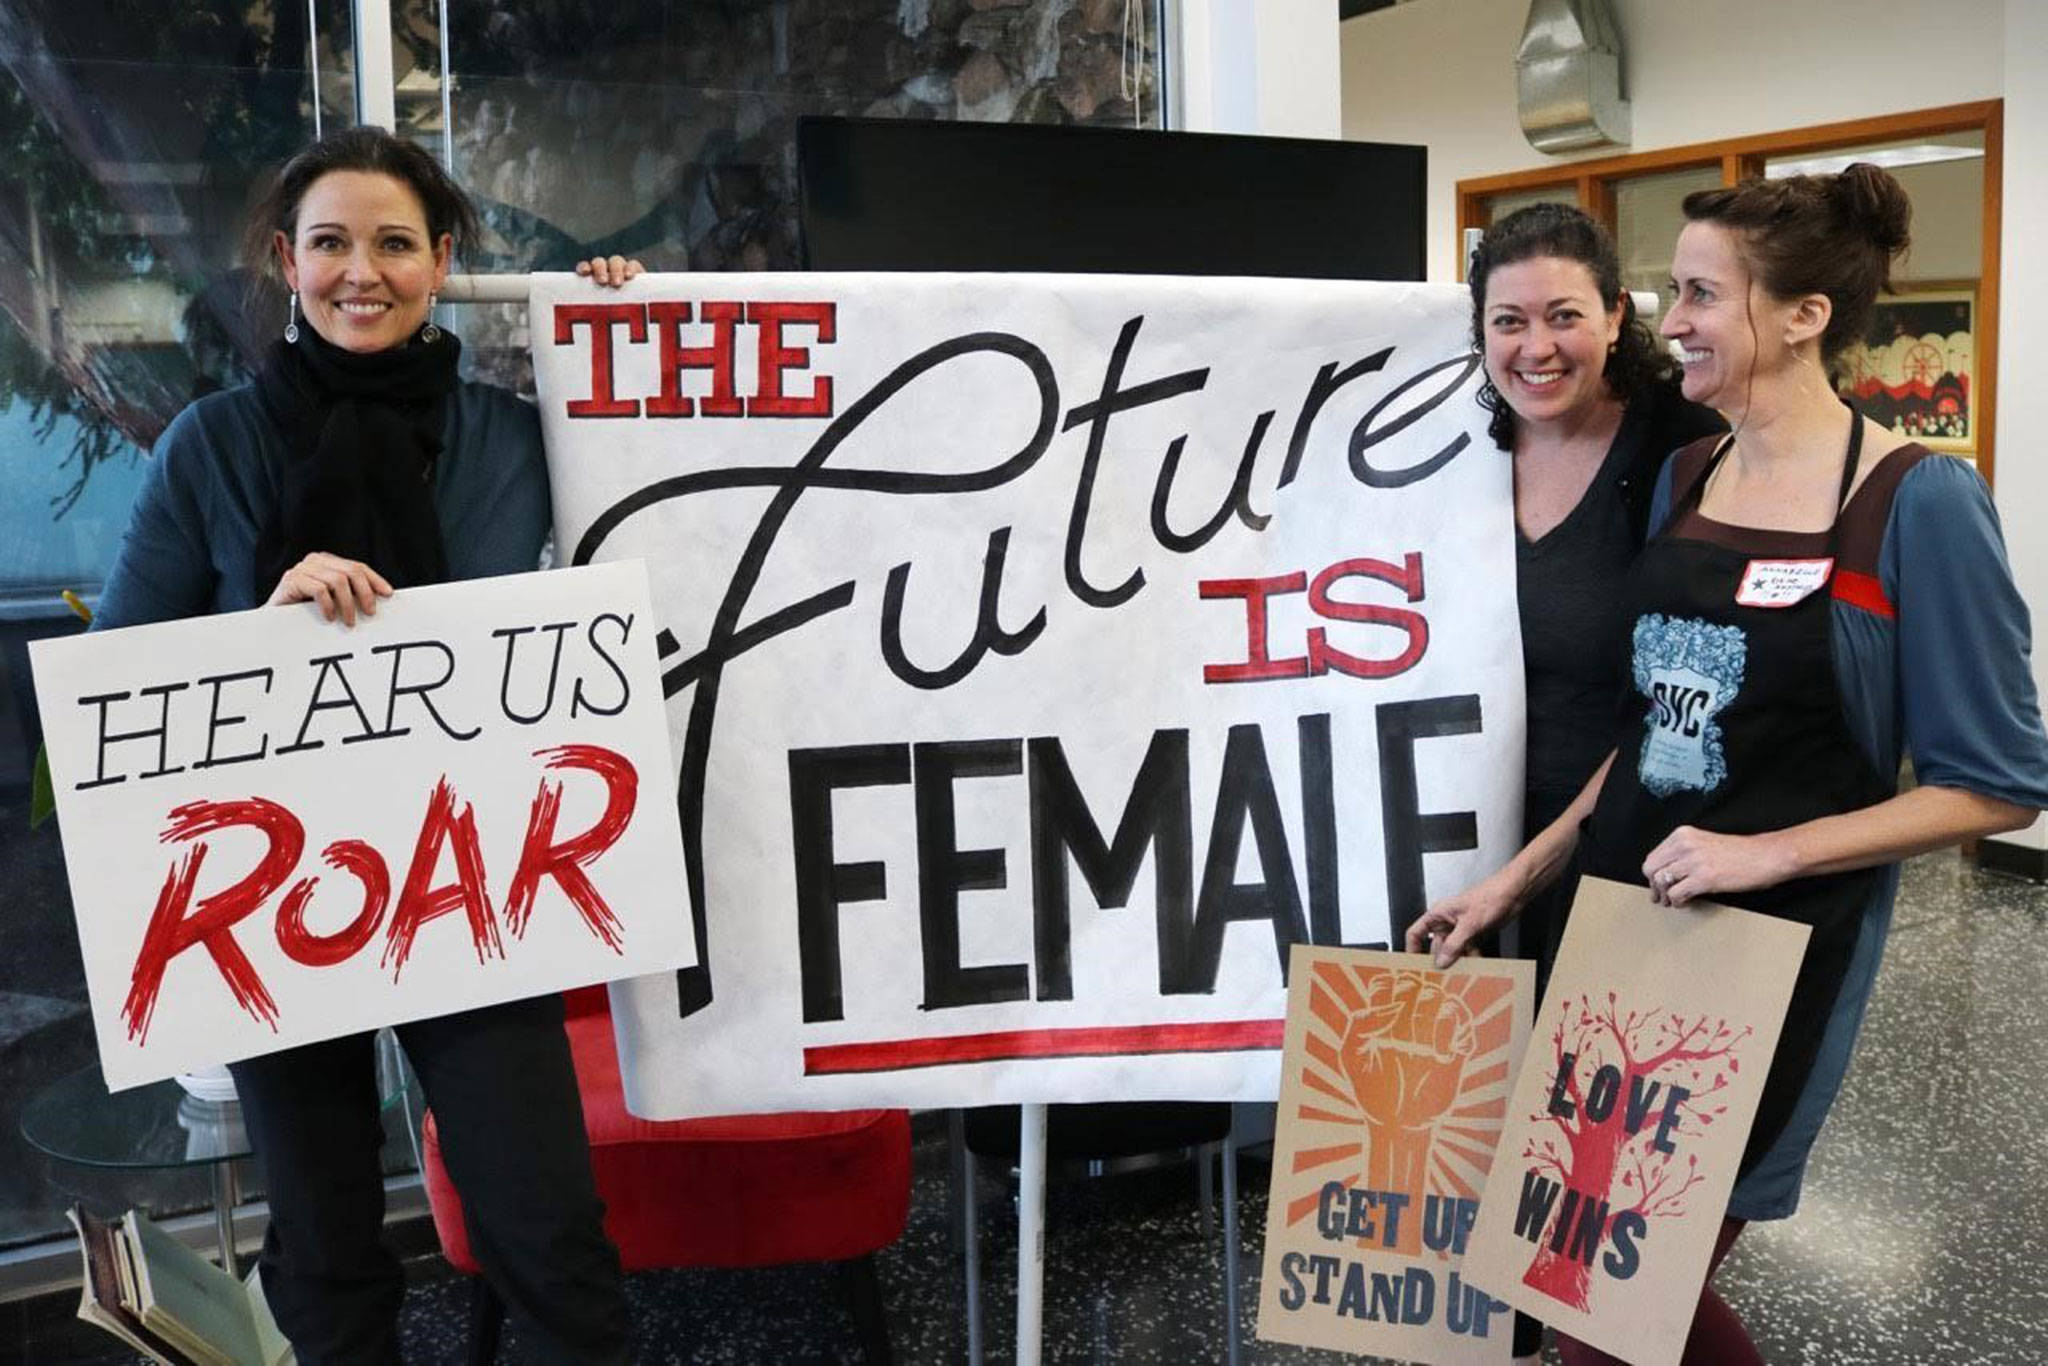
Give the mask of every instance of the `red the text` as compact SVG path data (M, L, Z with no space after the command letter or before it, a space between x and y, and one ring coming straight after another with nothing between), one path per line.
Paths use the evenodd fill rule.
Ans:
M623 418L758 417L791 418L828 417L834 413L832 377L815 373L808 393L789 392L787 375L811 368L811 348L792 339L790 328L810 328L816 345L830 345L836 340L836 304L827 301L713 301L695 305L687 301L628 302L557 305L554 312L554 344L572 345L580 328L587 333L591 369L588 395L567 401L566 413L573 418ZM660 390L643 398L617 395L614 365L622 331L625 346L657 346ZM755 330L755 362L752 393L741 394L737 377L737 345L742 327ZM690 380L691 393L685 393L685 375L700 371L703 378ZM684 328L694 329L686 342Z

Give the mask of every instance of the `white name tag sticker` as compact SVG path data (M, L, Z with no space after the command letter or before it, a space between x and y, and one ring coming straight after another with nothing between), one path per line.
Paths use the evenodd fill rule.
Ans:
M1738 605L1760 608L1786 608L1798 603L1828 583L1834 564L1833 557L1815 559L1750 560L1746 567L1736 595Z

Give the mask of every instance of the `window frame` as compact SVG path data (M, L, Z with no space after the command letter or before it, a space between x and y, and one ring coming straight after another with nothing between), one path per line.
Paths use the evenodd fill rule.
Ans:
M1722 186L1763 175L1768 159L1943 134L1978 131L1984 140L1981 261L1974 352L1978 442L1975 464L1988 485L1995 471L2002 177L2002 100L1988 100L1856 119L1461 180L1455 184L1457 240L1463 242L1466 230L1485 227L1487 200L1501 193L1550 190L1576 204L1612 232L1616 230L1616 185L1646 175L1718 166ZM1458 280L1465 279L1464 254L1457 252Z

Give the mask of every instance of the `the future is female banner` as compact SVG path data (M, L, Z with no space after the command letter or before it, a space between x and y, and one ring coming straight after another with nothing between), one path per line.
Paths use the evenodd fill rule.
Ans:
M649 1116L888 1104L1275 1096L1290 946L1387 944L1424 905L1503 862L1519 842L1522 689L1508 459L1485 438L1464 290L1446 286L1179 278L788 274L642 277L615 294L563 277L538 277L529 312L563 563L642 559L648 565L675 763L668 785L691 874L669 894L697 937L697 966L615 991L629 1100Z

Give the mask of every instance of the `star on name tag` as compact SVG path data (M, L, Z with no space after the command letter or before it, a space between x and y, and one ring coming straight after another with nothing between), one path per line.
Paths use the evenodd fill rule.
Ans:
M1834 564L1833 557L1812 559L1754 559L1747 564L1736 595L1738 605L1760 608L1785 608L1795 605L1828 583Z

